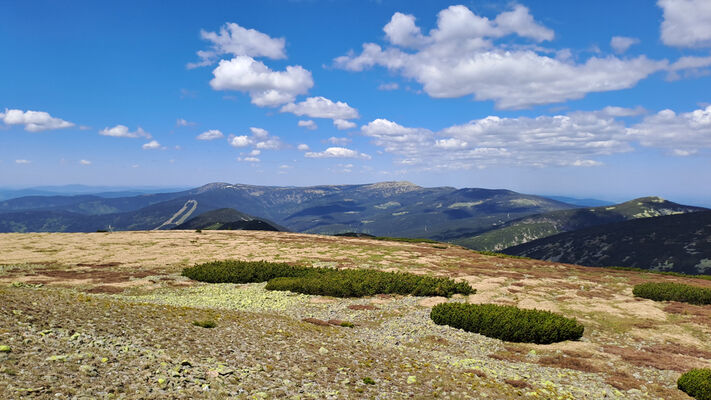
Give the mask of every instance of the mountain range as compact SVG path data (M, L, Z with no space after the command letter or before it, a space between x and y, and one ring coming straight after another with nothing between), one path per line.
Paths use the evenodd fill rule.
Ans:
M498 251L514 246L561 233L579 230L595 226L637 219L702 211L707 210L700 207L682 205L656 197L644 197L619 204L599 207L558 210L524 217L507 222L496 228L472 237L455 240L454 243L477 250L490 251Z
M89 195L67 196L32 196L0 201L0 231L94 231L98 229L133 230L167 229L178 225L205 212L225 208L231 208L252 216L269 220L297 232L331 234L354 231L381 236L422 237L443 240L472 236L519 217L556 210L576 208L576 206L538 196L522 194L506 190L441 187L425 188L406 182L385 182L365 185L339 185L304 187L276 187L215 183L185 191L112 198Z
M501 189L437 187L425 188L406 182L382 182L373 184L286 187L215 183L188 190L115 196L87 193L71 195L26 196L0 201L0 232L93 232L99 230L235 229L275 230L323 234L350 234L364 236L422 238L449 242L480 251L499 251L509 254L589 265L613 265L665 269L698 273L705 270L705 259L711 259L703 234L708 228L693 217L709 211L703 208L678 204L656 197L645 197L618 204L593 207L567 203L559 200ZM686 256L676 244L665 248L664 243L681 242L694 243L694 251ZM578 203L596 204L594 199L572 200ZM699 235L682 234L700 231ZM643 243L655 243L651 248Z
M590 227L570 232L563 233L505 249L502 251L507 254L551 261L591 266L620 266L695 274L709 274L711 270L711 211L697 212L638 219Z

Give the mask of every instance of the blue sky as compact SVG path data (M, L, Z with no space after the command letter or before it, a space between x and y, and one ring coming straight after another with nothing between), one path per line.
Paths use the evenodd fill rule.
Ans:
M711 205L711 3L705 0L615 1L428 2L352 1L133 2L51 1L0 2L0 44L3 49L0 77L0 186L64 184L191 186L217 181L271 185L306 185L359 183L405 179L424 186L507 188L523 192L621 200L655 194L672 200Z

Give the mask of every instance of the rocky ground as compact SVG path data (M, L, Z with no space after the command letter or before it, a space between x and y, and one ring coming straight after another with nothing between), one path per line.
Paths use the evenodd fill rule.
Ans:
M711 287L710 281L486 256L456 246L403 243L266 232L127 232L96 234L2 234L0 242L0 398L318 398L397 398L686 399L674 384L679 375L691 367L711 366L711 308L674 303L657 303L632 297L631 287L638 282L671 280ZM263 259L342 268L363 267L440 274L468 280L478 293L450 299L386 296L358 299L341 299L266 291L263 284L200 284L180 277L181 268L198 262L223 258ZM512 344L431 323L429 308L442 301L509 304L555 311L578 319L587 327L582 340L548 345ZM196 327L193 321L215 321L215 328Z

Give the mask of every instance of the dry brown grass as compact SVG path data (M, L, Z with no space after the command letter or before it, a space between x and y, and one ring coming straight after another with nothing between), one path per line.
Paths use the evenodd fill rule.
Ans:
M586 372L593 372L595 373L602 372L602 369L594 365L585 359L558 354L553 356L542 357L537 361L540 365L557 368L571 369Z

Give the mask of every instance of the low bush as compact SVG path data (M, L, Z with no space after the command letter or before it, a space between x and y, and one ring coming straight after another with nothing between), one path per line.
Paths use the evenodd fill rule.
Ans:
M511 306L487 304L442 303L433 307L430 314L431 319L438 325L446 325L506 341L545 344L578 339L583 335L584 327L574 319L569 318L547 311L521 309Z
M449 297L456 293L467 295L475 292L467 282L456 282L449 278L420 275L406 273L359 269L350 269L348 270L331 270L299 277L281 277L270 280L267 284L266 289L288 291L314 295L324 295L336 297L355 297L372 296L378 294L395 294L421 296L442 296Z
M693 369L683 374L678 380L677 385L678 389L686 393L690 396L698 400L711 400L711 369Z
M251 261L228 260L224 261L217 261L200 264L184 269L182 275L194 280L211 283L247 283L264 282L277 277L294 277L303 276L309 273L313 273L323 269L293 266L285 263L277 263L262 261Z
M183 275L194 280L211 283L236 283L267 282L266 290L278 290L317 295L326 295L336 297L360 297L378 294L396 294L422 296L442 296L449 297L456 293L467 295L475 292L467 282L456 282L449 278L365 269L336 270L327 268L309 268L280 263L228 260L200 264L183 269Z
M657 301L675 301L688 303L698 305L706 305L711 304L711 289L670 282L662 283L656 283L650 282L636 285L632 291L635 296L649 299Z
M206 328L215 328L217 325L217 323L211 320L200 320L198 321L193 321L192 324L199 327Z

